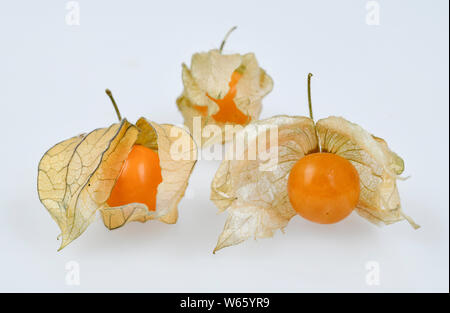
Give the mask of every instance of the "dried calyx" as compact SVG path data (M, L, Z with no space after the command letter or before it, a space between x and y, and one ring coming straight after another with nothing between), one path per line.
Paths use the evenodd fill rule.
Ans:
M118 228L132 221L144 222L150 219L157 219L166 223L175 223L177 219L177 205L184 194L190 174L196 161L196 146L190 135L183 129L173 125L159 124L140 118L136 124L129 123L126 119L122 119L111 92L106 90L112 101L119 119L119 123L68 139L55 145L43 155L38 168L38 188L39 198L61 230L61 249L80 236L94 219L97 211L101 212L104 223L110 229ZM140 145L158 153L161 171L162 181L157 188L155 211L149 211L147 205L140 203L132 203L117 207L109 207L108 200L120 174L123 165L135 145ZM174 143L179 145L178 149L169 150Z
M311 74L308 74L308 91L310 117L292 116L277 116L252 123L252 127L263 130L276 126L278 140L276 144L276 165L271 171L260 171L261 167L266 160L235 159L223 161L215 175L211 188L211 199L221 212L228 211L228 217L223 230L219 238L214 252L228 246L239 244L249 238L260 238L271 237L278 230L283 230L296 212L288 198L288 177L294 165L306 155L321 151L335 154L349 161L358 172L360 184L360 194L356 209L359 215L375 224L389 224L406 219L416 230L419 226L402 212L396 181L404 169L403 160L391 150L383 139L373 136L361 127L342 118L333 116L314 122L313 118L311 96ZM246 148L256 147L259 135L248 137ZM247 137L246 128L238 136ZM267 150L261 152L269 154L272 147L268 145ZM250 155L247 150L242 155Z
M182 76L184 88L183 92L177 100L178 107L184 118L184 123L194 135L199 129L202 133L196 139L199 145L205 146L218 142L225 142L226 138L224 134L226 125L237 125L244 126L258 119L262 106L262 100L273 88L273 81L259 65L253 53L242 54L223 54L223 48L229 35L237 27L233 27L226 35L219 49L210 50L209 52L195 53L192 57L190 69L183 63L182 68ZM202 131L209 126L220 134L216 136L208 136L208 132L213 132L211 128L206 132Z

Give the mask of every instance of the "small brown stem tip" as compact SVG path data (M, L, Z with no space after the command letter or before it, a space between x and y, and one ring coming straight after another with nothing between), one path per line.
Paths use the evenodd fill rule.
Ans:
M116 114L120 123L122 121L122 118L119 109L113 96L111 91L109 89L105 89L106 94L107 94L111 101L113 105L116 112Z

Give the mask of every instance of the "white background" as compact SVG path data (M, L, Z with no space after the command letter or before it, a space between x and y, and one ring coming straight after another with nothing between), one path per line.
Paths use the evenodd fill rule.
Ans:
M0 104L1 108L0 243L0 291L146 291L161 292L184 291L256 291L291 292L314 291L360 291L364 292L431 291L448 292L449 286L449 122L448 1L380 0L380 26L366 25L366 1L349 0L345 1L120 1L80 0L80 26L65 25L65 1L15 1L0 2ZM316 118L339 114L388 140L389 145L405 159L409 180L399 183L403 207L423 228L415 232L406 222L379 229L355 214L333 226L316 225L297 217L291 220L284 235L278 232L273 239L251 240L213 255L212 251L226 219L209 200L209 186L219 162L200 161L194 170L186 196L179 205L180 215L176 226L157 222L135 223L110 233L98 219L79 239L57 254L59 229L38 199L36 189L37 164L41 156L53 144L77 134L116 122L114 110L104 92L106 86L113 91L124 115L133 122L141 115L158 122L182 123L174 101L182 90L181 62L189 63L192 53L218 47L225 32L233 25L239 26L228 42L224 52L255 52L260 63L275 80L274 91L265 98L262 118L278 114L307 115L306 78L308 72L314 72L313 96ZM67 286L65 264L75 260L80 266L80 286ZM366 285L367 261L380 262L380 286Z

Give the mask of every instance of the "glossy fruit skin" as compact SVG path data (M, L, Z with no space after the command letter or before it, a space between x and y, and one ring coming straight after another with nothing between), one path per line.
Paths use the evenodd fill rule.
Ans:
M156 207L156 197L158 185L162 182L161 169L158 154L152 150L141 145L134 145L123 165L119 176L107 202L110 207L114 207L134 203L142 203L147 205L149 211L155 211Z
M298 214L307 219L313 222L323 224L332 224L340 221L349 215L356 206L359 200L360 188L359 175L354 166L346 159L335 154L327 153L314 153L301 158L293 167L290 173L288 181L288 193L291 204Z

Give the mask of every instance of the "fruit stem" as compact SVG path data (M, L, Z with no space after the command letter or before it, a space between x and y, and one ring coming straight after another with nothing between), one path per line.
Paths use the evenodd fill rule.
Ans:
M220 53L222 53L224 46L227 40L230 35L237 27L238 26L233 26L227 33L224 38L221 44L219 49Z
M322 147L320 142L320 138L315 124L312 107L311 85L311 79L313 76L312 72L308 74L307 83L308 87L307 88L308 97L309 113L310 117L314 124L315 132L319 148L319 152L321 153L322 151Z
M312 105L311 88L311 79L313 75L314 74L310 73L308 75L308 100L309 110L310 118L314 121L313 113L312 109Z
M123 120L122 119L120 112L113 96L111 91L108 89L104 90L110 99L113 105L116 112L117 116L119 120L119 122Z

